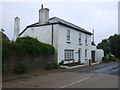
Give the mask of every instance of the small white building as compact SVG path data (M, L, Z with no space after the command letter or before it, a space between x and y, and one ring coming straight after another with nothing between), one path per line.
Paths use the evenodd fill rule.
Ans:
M39 11L39 22L33 24L26 27L19 35L20 37L29 36L37 39L42 42L47 43L54 46L55 48L57 62L59 63L63 61L65 62L63 63L70 63L75 62L88 63L90 59L92 59L93 58L91 54L91 46L92 48L91 41L91 37L92 33L78 26L64 20L56 17L50 18L49 17L49 9L45 8L43 8L43 4L41 8ZM94 50L95 52L95 49Z

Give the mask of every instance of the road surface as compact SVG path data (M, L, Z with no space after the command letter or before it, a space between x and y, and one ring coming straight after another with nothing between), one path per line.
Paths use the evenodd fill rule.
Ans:
M32 77L30 78L14 80L6 82L3 83L3 88L54 88L58 89L67 88L118 88L118 77L119 77L116 73L118 70L118 66L117 62L113 62L108 64L103 64L92 66L85 67L81 68L72 69L68 70L66 70L63 72L57 72L46 74L41 75Z

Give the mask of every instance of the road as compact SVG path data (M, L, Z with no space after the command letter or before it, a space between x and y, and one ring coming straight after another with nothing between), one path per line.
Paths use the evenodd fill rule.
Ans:
M62 72L57 72L46 74L41 75L29 78L16 80L5 82L3 84L3 88L55 88L59 89L64 88L118 88L118 75L116 74L118 70L118 63L116 62L112 62L108 64L103 64L92 66L85 67L73 69L66 70Z

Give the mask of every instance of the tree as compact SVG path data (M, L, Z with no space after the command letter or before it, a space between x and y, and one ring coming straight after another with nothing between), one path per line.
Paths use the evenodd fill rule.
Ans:
M118 57L120 57L120 35L116 35L116 33L114 36L110 36L108 40L109 40L111 51L111 53Z
M109 54L111 50L111 48L109 46L108 40L107 39L103 39L105 40L101 40L103 41L97 45L98 50L99 49L103 49L104 51L105 57L107 53L108 54Z
M117 57L120 57L120 46L119 48L120 44L120 35L114 34L116 35L111 36L107 39L102 40L102 42L97 45L98 50L99 49L103 49L105 53L105 55L111 53Z

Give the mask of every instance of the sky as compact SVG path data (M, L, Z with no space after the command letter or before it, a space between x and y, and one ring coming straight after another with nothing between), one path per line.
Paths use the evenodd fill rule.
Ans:
M98 2L94 1L90 2L69 2L65 2L61 1L63 2L4 2L0 3L0 11L1 15L0 16L0 20L2 20L0 24L0 28L2 28L6 31L4 33L10 38L8 39L13 39L14 37L14 19L15 17L19 17L20 19L20 32L24 30L28 24L29 25L38 22L39 18L39 9L41 8L41 4L43 4L45 8L49 8L50 10L49 16L50 18L55 16L56 17L60 18L72 23L81 27L87 30L88 31L92 32L93 28L94 29L95 35L95 43L98 44L103 39L109 38L109 36L113 35L118 33L118 2Z

